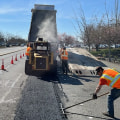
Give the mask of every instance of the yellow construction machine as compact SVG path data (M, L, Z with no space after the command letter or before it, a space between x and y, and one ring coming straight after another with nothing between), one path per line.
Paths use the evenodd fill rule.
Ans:
M48 72L52 74L55 74L56 72L56 60L54 60L54 55L52 51L51 50L51 44L49 42L45 41L43 41L43 38L39 38L37 41L33 42L30 43L32 48L31 52L30 50L29 60L28 58L25 62L25 73L30 75L31 74L35 72L39 73L40 74L44 74L42 73Z

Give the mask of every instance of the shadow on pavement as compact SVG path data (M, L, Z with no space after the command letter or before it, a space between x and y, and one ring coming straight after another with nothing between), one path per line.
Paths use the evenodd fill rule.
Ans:
M82 76L83 77L76 76L72 76L73 79L74 77L80 81L81 80L85 81L86 82L90 82L94 80L89 79L89 78L90 77L99 78L96 76ZM87 79L86 77L87 77L88 77Z
M61 84L66 84L79 85L85 85L81 82L83 81L88 82L92 82L90 81L95 82L89 78L99 78L99 76L82 76L72 75L68 75L62 74L62 71L58 76L59 80Z
M82 55L77 54L70 52L69 53L69 62L73 64L75 63L76 64L86 66L93 66L91 67L98 66L107 67L105 64L100 61L98 61L90 57ZM75 59L74 60L74 58L75 58Z
M52 74L48 72L43 72L43 73L38 71L34 71L30 74L28 75L30 76L38 79L49 82L54 81L58 81L57 77L57 73Z
M62 84L66 84L79 85L83 85L82 81L81 83L80 80L79 81L77 76L72 77L74 76L70 76L62 74L61 75L59 78L60 83Z
M47 73L42 75L36 77L39 77L37 78L41 80L50 82L54 81L58 81L57 76L57 74L52 75L52 74Z

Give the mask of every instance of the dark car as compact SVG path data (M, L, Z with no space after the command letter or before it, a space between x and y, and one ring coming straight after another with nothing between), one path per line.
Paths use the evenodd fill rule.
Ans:
M10 47L10 44L6 44L6 47Z

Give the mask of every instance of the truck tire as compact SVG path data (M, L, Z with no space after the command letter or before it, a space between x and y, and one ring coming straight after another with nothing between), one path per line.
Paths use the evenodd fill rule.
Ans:
M25 73L26 75L30 75L32 72L32 66L33 65L29 64L29 60L26 60L25 63Z
M57 73L57 62L58 61L54 60L54 64L52 66L51 64L50 71L51 76L52 75L56 75Z

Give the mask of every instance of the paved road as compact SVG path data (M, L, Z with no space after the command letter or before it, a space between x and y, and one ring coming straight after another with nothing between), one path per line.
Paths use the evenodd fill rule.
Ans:
M44 77L36 76L29 76L25 75L24 70L25 57L24 57L18 61L16 61L14 65L9 65L7 71L2 71L0 75L0 86L1 84L0 91L0 119L3 120L64 120L62 113L60 109L60 106L64 106L65 108L69 106L80 102L92 98L91 93L93 93L98 82L99 78L95 74L91 74L91 70L93 72L96 65L103 65L106 67L104 68L112 67L118 69L119 69L119 65L117 64L112 64L105 61L99 61L95 58L94 60L93 57L89 53L85 51L87 53L84 55L82 55L83 51L82 53L76 51L71 49L69 52L71 55L70 57L74 57L72 55L73 55L77 56L76 62L73 58L68 64L72 65L71 70L81 70L84 74L83 75L77 74L73 71L73 74L69 74L68 76L62 74L59 58L58 61L57 77L53 76L42 76ZM96 100L93 100L66 110L70 114L67 114L68 120L90 120L88 119L96 120L100 120L102 119L107 120L111 120L102 115L102 112L106 110L107 106L107 96L103 96ZM120 99L115 100L115 116L119 118L120 118L119 112L120 108L120 104L119 103ZM109 91L109 87L104 87L99 94L99 95ZM87 64L88 60L90 59L91 63ZM81 57L83 58L78 58Z
M65 108L67 107L81 102L92 98L92 95L90 95L94 92L99 80L99 77L94 74L91 74L90 71L95 71L93 70L97 67L95 66L102 66L105 68L114 68L119 69L119 68L118 64L115 64L104 61L100 61L95 58L91 55L87 51L83 52L84 51L83 49L81 53L81 49L80 49L76 51L76 48L73 49L75 50L68 50L69 52L70 58L77 58L69 60L69 64L71 68L71 72L74 69L78 70L77 69L81 70L84 74L76 74L74 71L74 74L70 74L69 76L63 75L61 69L59 65L58 73L60 74L58 74L60 82L60 86L62 94L61 99L63 103ZM102 115L102 112L106 111L107 107L107 95L106 95L102 97L101 97L96 100L92 100L88 102L66 109L68 119L71 120L90 120L88 119L97 120L102 120L100 119L110 120L110 118L108 118ZM118 118L120 118L120 113L119 115L120 107L120 103L119 105L120 99L120 98L115 101L115 116ZM100 95L109 91L110 89L109 87L105 86L103 88L98 95ZM90 58L88 57L91 56ZM85 69L85 73L84 71Z
M23 50L27 49L25 48L27 47L9 47L11 48L7 47L5 48L1 48L0 51L0 56L2 56L13 53Z
M14 61L14 64L10 64L10 61L9 62L9 65L5 65L5 67L6 71L0 70L0 120L14 120L15 115L16 107L20 98L21 98L21 94L22 90L23 89L26 82L27 77L24 72L24 69L25 57L21 58L23 59L18 59L18 61ZM5 60L6 58L7 59L9 58L8 57L5 56ZM10 57L9 59L9 61L10 60ZM6 62L4 63L6 64ZM10 55L7 55L8 56Z
M62 118L61 112L60 109L60 105L56 96L55 92L56 88L54 88L54 84L55 83L51 82L57 78L50 76L45 75L47 76L39 77L33 76L29 76L26 82L26 84L22 92L22 95L17 106L17 108L15 114L15 120L64 120L66 119Z
M4 70L0 70L0 116L0 120L65 120L64 116L61 114L60 105L61 107L61 102L59 99L57 91L59 90L58 85L57 87L58 80L57 76L51 76L47 74L43 76L37 75L30 75L32 76L25 75L24 71L25 67L25 56L20 59L19 57L18 61L14 61L14 64L10 64L11 56L12 53L13 56L20 52L17 52L13 53L14 52L14 48L13 50L11 54L10 54L5 54L0 57L1 59L4 58L5 62L5 72ZM9 65L7 64L6 66L6 62L8 61ZM6 52L8 52L7 49Z

